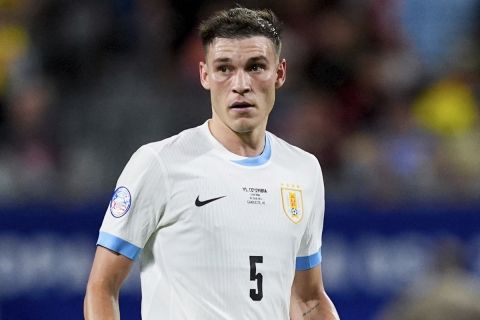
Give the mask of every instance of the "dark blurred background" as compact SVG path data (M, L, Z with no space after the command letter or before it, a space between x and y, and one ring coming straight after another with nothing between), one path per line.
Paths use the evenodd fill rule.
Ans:
M343 319L451 319L450 310L458 319L479 319L480 235L480 1L476 0L289 0L277 1L83 0L0 0L0 253L0 319L82 319L82 299L100 225L117 177L133 152L142 144L163 139L191 126L201 125L210 115L209 94L199 85L198 62L204 57L196 29L199 22L214 11L239 4L254 8L272 8L284 22L283 53L288 62L287 83L279 92L268 130L316 155L323 167L327 199L323 254L326 286ZM133 272L121 297L124 319L139 319L139 297L137 271Z

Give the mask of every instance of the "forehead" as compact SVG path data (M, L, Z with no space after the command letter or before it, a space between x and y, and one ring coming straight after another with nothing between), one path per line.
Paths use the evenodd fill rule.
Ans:
M264 56L268 59L275 59L275 50L273 42L265 36L253 36L253 37L243 38L215 38L208 48L207 55L207 60L226 59L224 58L235 59L248 59L252 57Z

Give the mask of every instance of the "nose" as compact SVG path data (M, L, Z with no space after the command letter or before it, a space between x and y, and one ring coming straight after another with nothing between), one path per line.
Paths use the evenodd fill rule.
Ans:
M249 74L242 70L239 70L235 75L233 79L233 84L232 88L233 92L243 95L251 90L250 81L250 79Z

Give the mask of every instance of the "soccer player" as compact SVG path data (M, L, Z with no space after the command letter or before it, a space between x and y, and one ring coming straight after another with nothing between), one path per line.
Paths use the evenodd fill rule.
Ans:
M134 261L140 259L143 319L260 319L265 320L296 319L339 319L337 311L324 290L321 272L321 238L324 210L324 190L321 170L316 157L289 144L266 131L268 117L273 108L276 92L286 80L286 60L280 59L281 45L279 21L271 11L236 8L216 13L200 25L200 32L205 52L205 61L199 64L200 83L211 95L212 117L202 125L189 129L162 141L145 145L135 152L122 173L100 229L97 249L87 287L84 309L86 319L119 319L118 297L120 288Z

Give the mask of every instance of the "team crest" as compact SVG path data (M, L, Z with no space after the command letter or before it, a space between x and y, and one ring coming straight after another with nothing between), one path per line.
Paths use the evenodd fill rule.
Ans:
M302 220L303 216L303 201L302 190L297 186L291 187L289 186L285 187L281 187L282 202L282 206L285 213L289 219L293 222L297 224Z

